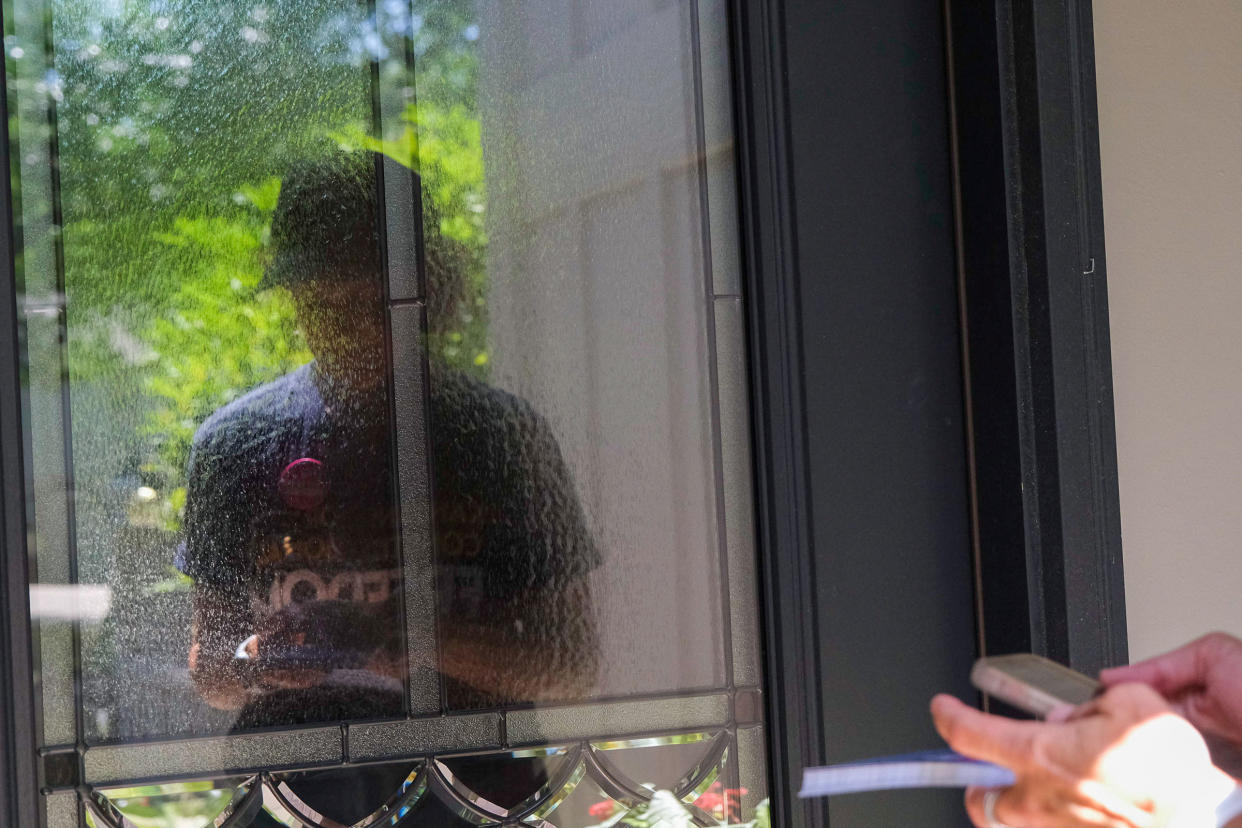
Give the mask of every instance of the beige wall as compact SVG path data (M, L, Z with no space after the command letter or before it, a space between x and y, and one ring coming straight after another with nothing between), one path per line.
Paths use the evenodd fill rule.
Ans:
M1102 167L1127 600L1131 656L1136 659L1171 647L1214 627L1242 635L1242 0L1095 0L1094 9Z

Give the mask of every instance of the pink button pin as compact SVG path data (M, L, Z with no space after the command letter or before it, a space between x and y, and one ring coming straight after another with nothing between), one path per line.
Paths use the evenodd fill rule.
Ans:
M290 508L302 511L309 511L322 505L326 496L326 482L324 476L322 462L316 459L305 457L293 461L284 468L278 482L278 492L281 498Z

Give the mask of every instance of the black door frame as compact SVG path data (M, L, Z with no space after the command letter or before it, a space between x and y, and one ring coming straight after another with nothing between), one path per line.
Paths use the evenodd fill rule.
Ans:
M1087 672L1126 661L1126 635L1090 0L996 0L990 4L945 0L943 16L948 80L961 326L979 652L1040 652ZM795 799L803 767L824 762L826 718L817 685L823 649L816 637L813 583L817 564L807 500L808 429L804 365L820 356L805 349L807 327L825 323L800 315L801 284L813 276L799 269L795 188L817 184L799 179L791 157L791 120L800 108L822 106L822 101L789 99L788 83L789 52L784 34L795 26L814 25L809 4L800 0L733 0L742 234L747 275L759 542L764 592L773 825L827 826L826 804ZM823 49L851 33L824 31Z
M973 501L974 559L981 616L980 648L990 652L1033 649L1089 671L1125 659L1125 625L1090 0L1004 0L983 4L947 1L945 8L956 186L958 253ZM805 352L800 283L790 142L790 111L816 102L789 99L785 34L805 10L799 0L731 0L742 232L747 279L758 528L763 595L774 825L827 825L827 811L820 802L795 800L802 768L823 760L824 716L816 687L821 652L813 627L815 555L809 525L804 364L817 355ZM6 551L0 573L0 678L0 823L37 826L39 783L35 754L27 584L25 478L22 460L20 353L12 256L0 281L0 541ZM6 111L0 111L5 126L0 223L13 251Z
M10 251L14 251L7 99L7 83L0 85L0 179L0 244L5 252L0 267L0 553L0 720L0 824L39 826L39 783L36 757L35 708L31 678L33 668L29 611L29 574L26 538L26 478L23 459L21 356L14 261Z
M1014 0L993 5L960 3L950 10L957 133L966 339L972 378L984 640L989 651L1037 651L1091 673L1126 660L1126 631L1093 44L1090 0Z

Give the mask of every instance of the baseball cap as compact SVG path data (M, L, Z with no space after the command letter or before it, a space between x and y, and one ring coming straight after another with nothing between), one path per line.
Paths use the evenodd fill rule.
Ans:
M356 278L360 274L380 276L382 263L378 226L377 185L378 155L368 152L338 153L295 164L284 177L271 223L271 257L259 286L262 290L276 285L290 287L310 279L336 276Z

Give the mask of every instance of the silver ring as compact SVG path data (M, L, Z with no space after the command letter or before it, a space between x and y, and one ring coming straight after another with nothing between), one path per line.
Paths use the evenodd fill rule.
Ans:
M996 803L1003 792L1003 789L997 788L993 788L986 791L983 798L983 805L984 817L987 824L988 828L1011 828L1013 827L999 821L995 815L995 809Z

